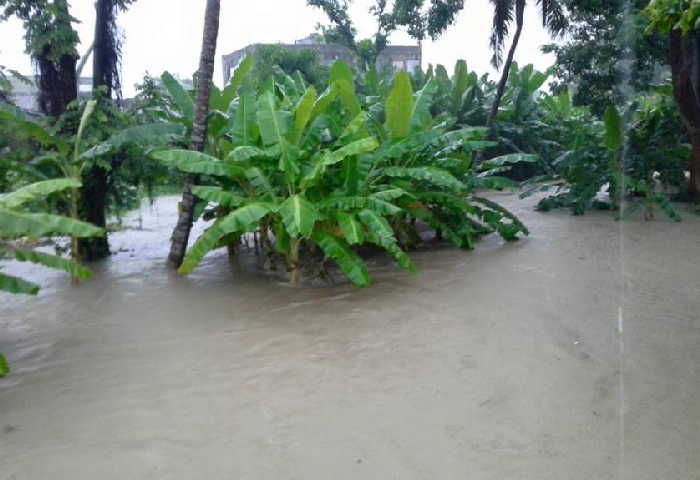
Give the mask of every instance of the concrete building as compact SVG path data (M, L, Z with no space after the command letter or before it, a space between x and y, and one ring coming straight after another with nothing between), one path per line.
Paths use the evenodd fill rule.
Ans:
M26 75L25 78L29 83L25 82L13 77L8 78L12 85L12 92L11 96L16 106L26 111L34 113L39 113L38 100L38 89L35 83L35 79L33 75ZM92 92L92 83L93 81L91 77L81 77L78 82L78 95L80 98L89 97Z
M353 66L357 66L357 60L353 51L342 45L324 43L322 35L312 34L307 37L297 41L293 44L274 44L290 50L316 50L319 54L319 59L322 64L329 66L339 59ZM421 45L413 46L396 46L390 45L381 52L377 59L377 68L381 69L390 66L396 70L413 72L422 65L422 49ZM224 84L228 83L234 70L247 55L252 54L263 44L252 44L222 57Z

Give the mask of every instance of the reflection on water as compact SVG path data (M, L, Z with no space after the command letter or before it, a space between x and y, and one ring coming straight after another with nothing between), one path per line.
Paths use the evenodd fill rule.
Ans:
M375 285L365 290L344 283L324 288L290 289L243 261L230 265L225 251L213 252L191 276L182 278L164 267L177 200L168 196L142 208L143 229L118 232L110 238L115 255L94 267L95 278L72 288L66 276L20 263L6 267L37 281L44 287L37 298L0 296L0 347L13 365L13 373L0 383L0 478L135 478L348 478L614 478L620 460L618 314L625 311L626 462L629 479L690 478L700 470L700 392L699 257L700 219L687 214L683 223L625 221L625 253L618 251L619 224L602 212L574 218L564 213L540 214L505 193L500 200L520 214L534 233L530 238L506 245L493 235L482 239L474 252L443 249L413 253L419 274L410 275L380 258L371 260ZM624 280L627 295L621 304L620 287ZM138 226L137 213L127 221Z

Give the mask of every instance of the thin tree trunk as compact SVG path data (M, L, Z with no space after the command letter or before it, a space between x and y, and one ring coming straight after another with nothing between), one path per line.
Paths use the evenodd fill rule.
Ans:
M497 91L488 116L486 126L488 130L487 138L492 140L495 136L495 123L504 94L506 89L510 71L523 29L525 4L525 0L519 0L516 6L516 30L505 63L503 64L501 77L497 87ZM483 159L484 151L479 149L475 157L474 163L477 164L481 163Z
M504 94L506 89L510 71L514 58L515 53L522 33L524 21L524 1L520 1L516 7L516 29L507 58L503 66L501 78L499 82L497 90L486 125L489 129L491 134L493 133L493 128L500 106Z
M220 0L207 0L204 24L203 40L198 73L198 81L195 104L195 111L191 143L191 149L197 151L204 151L207 134L207 123L209 96L213 74L219 26ZM188 174L184 181L182 200L179 205L179 215L177 224L172 235L172 241L168 262L173 268L177 268L182 264L187 248L193 220L193 214L196 200L191 190L195 180L194 175Z
M80 59L76 71L76 77L79 79L86 64L93 52L94 48L94 42L93 42L88 49Z
M692 32L684 37L677 29L671 32L669 47L674 93L692 145L692 157L689 163L690 179L687 192L690 201L700 198L700 146L700 35L696 32Z

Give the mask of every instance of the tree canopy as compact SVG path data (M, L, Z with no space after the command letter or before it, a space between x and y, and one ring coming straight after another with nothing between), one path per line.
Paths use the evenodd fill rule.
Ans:
M564 0L569 16L570 24L566 41L543 46L544 53L553 53L556 57L554 68L557 79L552 85L557 92L569 88L574 95L573 99L576 105L589 105L594 113L601 115L609 105L619 103L620 97L621 72L619 66L624 9L623 2L619 0ZM668 40L661 34L647 35L643 33L647 23L640 13L648 0L635 0L632 5L631 41L626 42L632 50L629 55L632 60L630 83L636 91L647 91L655 81L659 72L668 64L667 54Z
M307 0L307 4L321 9L329 19L330 25L320 26L326 40L330 43L338 43L346 46L355 51L366 66L389 44L389 35L403 28L413 39L420 41L428 38L437 39L455 20L456 16L464 7L464 0L404 0L376 0L370 11L376 21L376 31L371 38L358 40L355 25L349 14L350 0Z

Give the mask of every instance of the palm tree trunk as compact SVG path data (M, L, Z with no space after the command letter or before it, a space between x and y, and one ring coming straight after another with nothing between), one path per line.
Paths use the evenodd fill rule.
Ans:
M689 164L690 178L687 193L690 200L700 199L700 62L700 34L693 32L684 37L677 29L671 32L669 45L671 70L675 97L677 102L692 145L692 156Z
M515 53L522 33L524 22L524 18L525 0L519 0L516 6L516 29L507 58L502 68L502 73L497 90L486 125L489 129L491 136L493 133L493 128L507 84L511 67L513 62Z
M209 96L213 74L219 26L220 0L207 0L204 25L203 40L198 73L198 81L195 104L195 111L190 149L202 152L205 148L207 133L207 123ZM182 264L187 248L192 225L195 200L191 190L195 180L194 175L188 174L184 181L182 200L179 205L179 218L172 235L172 241L168 262L170 266L177 268Z

